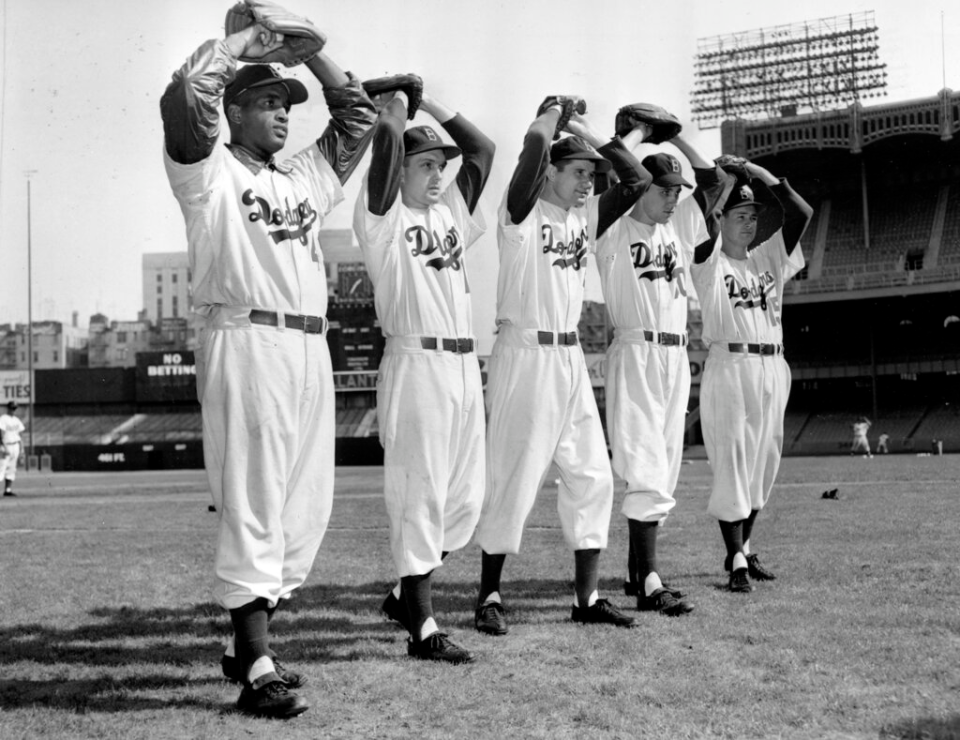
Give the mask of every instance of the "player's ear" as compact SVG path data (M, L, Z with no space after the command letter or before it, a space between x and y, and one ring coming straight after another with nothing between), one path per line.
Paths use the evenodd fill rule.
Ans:
M240 123L241 115L241 110L240 106L232 102L227 109L227 117L230 122L238 124Z
M549 164L546 171L547 179L552 182L554 181L556 177L559 170L553 163Z

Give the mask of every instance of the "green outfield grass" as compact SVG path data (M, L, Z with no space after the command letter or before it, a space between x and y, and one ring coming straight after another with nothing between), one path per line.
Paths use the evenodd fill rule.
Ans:
M753 547L781 578L745 596L726 593L719 528L705 512L711 471L702 459L684 464L675 512L660 535L662 575L690 594L697 611L679 620L641 613L638 630L579 627L569 622L573 562L557 526L554 477L550 475L528 526L522 555L507 559L503 587L511 633L503 639L476 634L471 621L479 573L479 552L475 545L452 555L436 575L435 602L441 627L479 656L475 665L451 667L408 660L402 631L379 616L379 606L392 577L379 468L340 468L333 521L312 574L302 593L274 619L274 645L289 663L311 676L303 691L313 708L288 723L246 718L233 711L238 689L221 679L218 661L229 622L208 595L216 525L200 471L21 476L18 498L0 499L0 738L478 738L960 738L960 456L895 458L787 458L770 504L757 521ZM631 602L620 591L627 538L617 498L609 547L602 559L603 595L626 608ZM822 500L821 491L839 488L839 501Z

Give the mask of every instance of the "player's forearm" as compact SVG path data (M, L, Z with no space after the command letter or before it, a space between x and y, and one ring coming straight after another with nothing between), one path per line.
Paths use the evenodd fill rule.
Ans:
M375 215L385 215L393 205L399 193L404 152L402 140L405 126L406 108L402 105L394 105L392 100L381 112L373 136L370 171L368 177L368 210Z
M705 169L714 167L713 163L704 158L696 148L680 133L668 141L672 144L683 154L693 168L698 169Z
M349 73L344 73L344 84L337 86L324 86L323 91L331 117L329 124L317 142L322 154L337 174L341 183L345 183L355 169L370 143L377 118L376 109L356 77Z
M456 182L472 215L476 207L491 170L496 148L494 142L485 135L461 114L457 114L442 124L444 128L462 151L462 163L457 175Z
M623 144L619 137L615 137L613 140L601 146L597 151L610 161L619 180L601 195L598 207L598 237L604 233L610 225L632 208L644 191L652 183L652 176L640 162Z
M707 163L706 167L694 169L696 187L692 196L704 215L711 213L725 200L734 183L734 178L726 175L718 166Z
M323 87L339 88L345 86L351 79L350 75L342 69L325 54L320 52L315 56L306 62L305 65L320 82Z
M208 157L216 144L220 129L219 107L225 87L235 76L237 58L224 40L212 39L200 46L173 76L160 101L161 116L163 122L165 146L170 158L181 164L193 164Z
M522 150L508 189L507 207L512 223L519 224L528 216L542 192L549 163L549 150L552 137L558 118L557 114L548 112L541 116L530 126L525 137Z
M791 254L799 242L813 215L813 208L798 194L792 188L785 179L779 181L771 188L784 209L784 224L782 228L782 232L787 254Z

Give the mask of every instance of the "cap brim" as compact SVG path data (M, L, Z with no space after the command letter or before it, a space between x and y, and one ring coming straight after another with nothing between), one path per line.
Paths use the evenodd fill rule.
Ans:
M611 170L612 165L608 160L601 156L591 156L587 153L579 152L573 155L555 160L551 163L555 165L561 162L565 162L579 160L590 161L595 163L595 171L601 173L606 173Z
M250 85L233 94L228 105L245 93L254 89L278 85L283 87L287 90L288 96L288 101L291 106L304 103L309 97L307 89L300 81L293 78L282 78L278 79L265 79Z
M675 186L679 185L688 188L688 189L694 187L679 174L671 173L662 176L653 181L653 184L657 186Z
M462 151L459 147L439 142L416 148L412 151L406 151L404 156L410 156L429 151L442 150L447 160L453 159L461 156Z

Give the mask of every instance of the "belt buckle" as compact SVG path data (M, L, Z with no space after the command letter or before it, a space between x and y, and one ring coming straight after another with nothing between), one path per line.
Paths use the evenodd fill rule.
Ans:
M456 352L461 354L468 353L472 352L472 340L469 338L459 338L459 336L456 340Z
M760 354L766 356L775 354L775 345L766 343L760 343Z
M322 317L316 316L303 316L303 330L307 333L322 333L323 325L323 321Z
M575 331L569 332L564 335L564 344L568 346L572 346L576 345L577 341L577 336Z
M661 344L669 346L679 345L679 336L675 334L669 333L661 333Z

